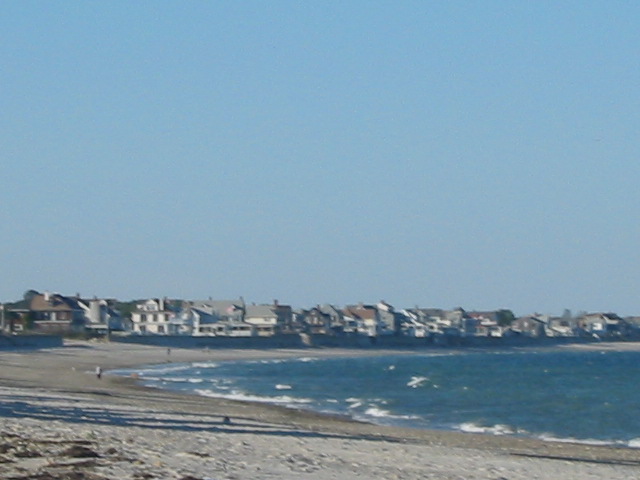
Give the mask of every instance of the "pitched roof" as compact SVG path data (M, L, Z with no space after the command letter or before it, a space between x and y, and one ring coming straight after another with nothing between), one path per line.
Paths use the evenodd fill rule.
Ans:
M7 311L28 311L30 307L30 302L24 299L19 301L11 303L5 304L5 307Z
M342 312L338 309L332 305L328 304L325 304L318 307L322 312L328 314L332 316L341 316Z
M344 313L349 316L365 320L376 320L377 310L374 306L348 306L344 308Z
M80 310L81 308L78 303L77 300L70 297L66 297L58 294L38 294L33 297L31 301L30 309L34 311L61 311Z
M260 317L271 317L278 316L276 312L273 305L247 305L246 308L245 318Z
M242 300L200 300L191 302L191 307L204 311L210 314L215 313L219 315L228 315L233 313L242 311L244 307Z

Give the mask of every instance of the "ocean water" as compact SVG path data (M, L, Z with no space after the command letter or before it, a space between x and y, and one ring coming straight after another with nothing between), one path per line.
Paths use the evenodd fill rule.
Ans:
M136 373L146 385L208 396L263 402L348 416L373 423L425 429L439 429L541 438L549 440L621 445L640 449L640 352L580 351L547 350L543 351L517 351L434 353L347 358L270 360L175 364L115 372L125 375Z

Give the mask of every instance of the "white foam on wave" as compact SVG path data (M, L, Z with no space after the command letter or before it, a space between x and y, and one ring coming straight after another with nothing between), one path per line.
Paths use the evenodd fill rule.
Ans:
M388 417L390 416L390 412L386 410L381 409L377 407L369 407L364 413L367 415L380 418L381 417Z
M284 384L278 384L274 387L278 390L291 390L292 388L292 386Z
M172 377L156 376L139 374L140 378L147 382L161 382L166 384L177 383L195 383L193 384L201 383L204 381L202 378L196 377Z
M543 434L538 436L541 440L552 442L561 443L571 443L588 445L595 446L605 446L617 444L620 444L620 442L608 441L593 439L579 439L571 437L557 437L551 434Z
M459 425L458 429L463 432L470 433L477 433L497 435L512 435L518 433L518 431L512 427L508 425L501 424L497 424L492 426L484 426L469 422Z
M618 441L609 441L594 439L580 439L572 437L558 437L552 434L540 434L535 437L547 442L580 444L594 446L613 446L611 445L621 446L626 445L633 448L640 448L640 438L632 440L627 443ZM475 433L495 435L497 436L504 435L531 435L526 430L514 428L508 425L498 424L491 426L486 426L478 425L471 422L461 424L458 428L462 431L468 433Z
M365 410L364 414L370 417L378 418L382 418L395 420L399 420L418 419L419 417L411 415L401 415L393 414L388 410L382 409L375 405L371 405L368 409Z
M139 378L146 382L159 382L165 384L179 383L188 381L187 377L181 378L183 377L160 377L144 375L140 375Z
M290 396L283 396L271 397L247 394L233 390L231 393L225 393L204 389L196 389L195 392L203 396L214 398L224 398L233 400L273 404L284 405L307 404L312 403L312 399L298 398Z
M219 363L213 362L194 362L193 364L192 362L192 367L199 368L217 368L219 367Z
M319 359L318 358L310 357L302 357L297 360L300 362L307 363L319 361Z
M246 360L230 362L231 363L239 365L259 365L278 364L287 362L289 360L283 359L261 359L257 360Z
M152 367L136 370L136 374L140 376L146 376L150 374L155 375L160 375L164 373L179 372L191 368L190 365L173 365L169 366L157 367Z
M423 385L429 380L428 377L420 376L413 376L410 381L406 384L409 387L413 388L417 388Z
M173 382L178 383L188 382L190 378L186 377L160 377L158 379L164 382L171 383ZM148 380L152 380L152 378L148 377L147 378Z

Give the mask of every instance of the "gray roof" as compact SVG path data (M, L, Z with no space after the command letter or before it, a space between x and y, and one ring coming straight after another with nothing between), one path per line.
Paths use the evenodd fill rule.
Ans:
M215 313L219 315L230 315L243 309L243 301L240 299L236 300L207 300L191 301L191 307L202 311L211 314Z
M319 309L322 313L327 314L331 316L336 316L340 317L342 314L339 309L338 309L332 305L328 304L320 305Z
M272 317L277 316L276 312L273 305L248 305L246 308L245 318L260 317L264 318L265 317Z

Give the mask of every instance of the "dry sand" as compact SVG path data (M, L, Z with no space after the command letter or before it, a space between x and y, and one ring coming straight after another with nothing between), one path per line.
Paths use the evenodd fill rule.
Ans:
M386 354L382 351L353 351L333 349L256 351L242 350L200 350L172 349L169 356L165 348L115 343L68 342L64 347L51 349L0 351L0 479L74 480L133 479L203 480L208 479L381 479L626 479L640 477L640 450L537 441L531 439L383 427L267 405L176 394L135 385L134 379L110 376L107 369L172 362L303 356L358 355ZM636 344L600 344L581 348L639 348ZM95 367L99 365L108 372L97 380Z

